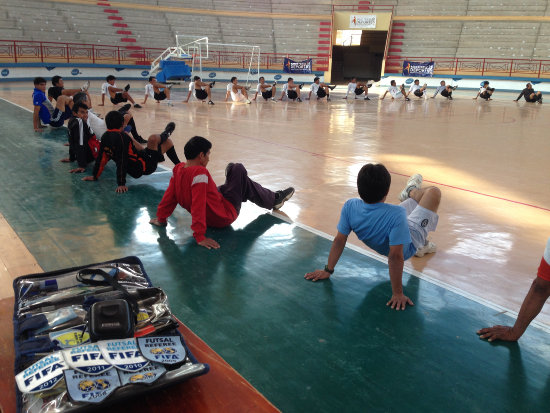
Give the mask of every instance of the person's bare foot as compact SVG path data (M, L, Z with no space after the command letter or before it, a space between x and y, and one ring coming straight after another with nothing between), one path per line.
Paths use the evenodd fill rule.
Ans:
M64 158L60 160L60 162L67 163L71 162L70 158Z

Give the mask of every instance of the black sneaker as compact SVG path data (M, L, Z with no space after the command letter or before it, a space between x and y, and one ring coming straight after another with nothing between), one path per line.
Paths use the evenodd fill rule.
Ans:
M147 144L148 141L144 139L140 136L136 137L138 138L135 138L136 141L142 144Z
M302 83L299 85L299 89L302 89L304 85L304 83Z
M410 101L410 98L406 97L405 99L406 101Z
M136 103L135 105L134 103L134 108L142 108L142 106Z
M273 209L277 210L281 208L286 201L290 199L293 195L295 191L293 187L290 187L284 190L277 191L275 195L275 203L273 207Z
M229 172L232 167L233 167L234 163L230 163L232 162L228 163L225 169L225 176L228 177Z
M453 100L452 96L449 96L448 98L449 100Z
M211 100L209 100L208 103L210 105L214 105L214 102Z
M328 87L330 90L334 90L336 87L336 85L328 85Z
M332 100L330 98L330 97L327 96L327 102Z
M169 122L166 126L164 131L160 134L161 138L161 142L165 142L168 139L175 129L176 126L174 122Z
M216 82L217 81L214 81L209 84L210 88L213 88Z
M296 100L299 102L302 102L301 98L298 97Z
M365 100L370 100L370 98L368 96L363 99Z
M130 84L128 84L124 87L124 91L128 92L130 88Z

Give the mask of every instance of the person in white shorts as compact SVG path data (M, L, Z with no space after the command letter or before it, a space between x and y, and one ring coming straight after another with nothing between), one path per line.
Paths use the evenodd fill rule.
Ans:
M208 83L203 82L199 76L194 76L193 81L189 85L189 92L187 98L183 103L188 103L191 95L194 93L197 99L203 102L208 99L208 105L215 105L211 98L211 90L216 82L214 81L208 84Z
M248 104L252 102L248 99L248 95L247 91L248 87L240 85L238 85L238 81L237 77L232 77L231 82L227 85L225 101L227 101L230 95L234 103L235 102L240 102L242 101Z
M314 94L317 96L317 100L321 99L325 97L327 98L327 101L330 101L330 94L329 89L334 89L335 86L330 86L324 83L320 82L320 78L315 76L314 81L311 85L310 90L308 97L308 100L311 99L311 95Z
M402 310L414 303L403 292L402 278L404 261L415 255L420 256L437 251L435 244L428 240L428 232L435 230L438 222L437 210L441 199L441 191L433 186L422 188L422 176L418 174L411 176L398 198L403 202L399 205L392 205L385 202L391 185L391 175L383 164L366 164L360 170L357 179L359 198L349 199L343 206L337 228L337 234L334 240L324 269L305 274L305 279L315 281L329 278L333 274L337 263L345 247L349 235L352 230L361 241L380 254L388 257L388 263L392 292L391 298L386 304L393 309Z
M277 81L272 84L267 84L263 76L259 78L259 83L258 83L255 95L253 99L251 99L255 101L259 93L263 97L266 102L270 98L272 102L276 102L275 96L276 94L276 87Z
M411 93L415 95L416 97L421 98L425 96L427 88L427 84L424 84L421 88L419 84L419 79L416 79L410 87L407 96L411 94Z
M346 96L342 99L348 99L348 95L351 93L354 94L354 99L357 99L357 95L358 97L364 93L365 95L364 100L371 100L368 96L368 89L373 85L366 83L357 81L356 77L353 77L348 85L347 90Z
M390 87L388 88L384 94L380 99L383 100L388 92L392 96L392 100L395 99L403 98L408 101L409 100L410 100L407 96L407 94L404 89L404 85L402 85L398 88L396 85L396 81L392 80L390 83Z
M289 77L286 84L283 87L281 97L278 99L282 101L285 95L285 93L289 100L295 100L299 102L302 102L301 97L301 90L304 84L296 85L294 82L293 78Z
M148 82L145 87L145 94L143 103L144 105L149 97L153 99L158 103L163 100L166 100L166 103L170 106L172 106L170 99L172 85L163 84L158 82L155 76L150 76Z

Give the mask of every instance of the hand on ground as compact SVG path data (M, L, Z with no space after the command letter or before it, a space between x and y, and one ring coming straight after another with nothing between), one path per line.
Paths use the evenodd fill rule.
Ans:
M306 273L304 277L306 280L310 280L314 282L318 280L328 279L329 278L331 274L323 270L315 270L315 271L308 273Z
M155 226L162 227L166 227L167 225L167 223L165 221L164 223L160 222L158 218L154 218L150 220L149 223Z
M128 191L128 188L124 185L120 186L118 186L115 191L117 193L124 193Z
M407 304L412 306L414 304L411 299L403 294L394 294L391 298L387 303L386 305L391 307L392 309L399 310L405 310Z
M209 238L205 238L204 240L198 243L200 245L209 249L219 249L220 247L219 243L214 240Z
M484 328L477 331L477 333L481 339L486 339L490 342L497 340L508 341L517 341L519 338L515 332L514 334L512 327L499 325L488 328Z

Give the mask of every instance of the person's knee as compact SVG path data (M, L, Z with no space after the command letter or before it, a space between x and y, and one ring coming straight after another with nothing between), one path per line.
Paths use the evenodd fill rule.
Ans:
M161 143L160 142L161 138L160 135L156 134L152 134L154 135L150 135L148 139L148 143L155 144Z
M231 173L237 173L245 175L247 175L247 171L246 169L242 163L235 163L232 168L231 171Z
M426 188L425 193L425 195L429 196L430 198L440 200L441 198L441 190L437 187L434 186Z
M129 113L125 113L127 114L124 114L124 123L128 123L132 117L133 116Z

